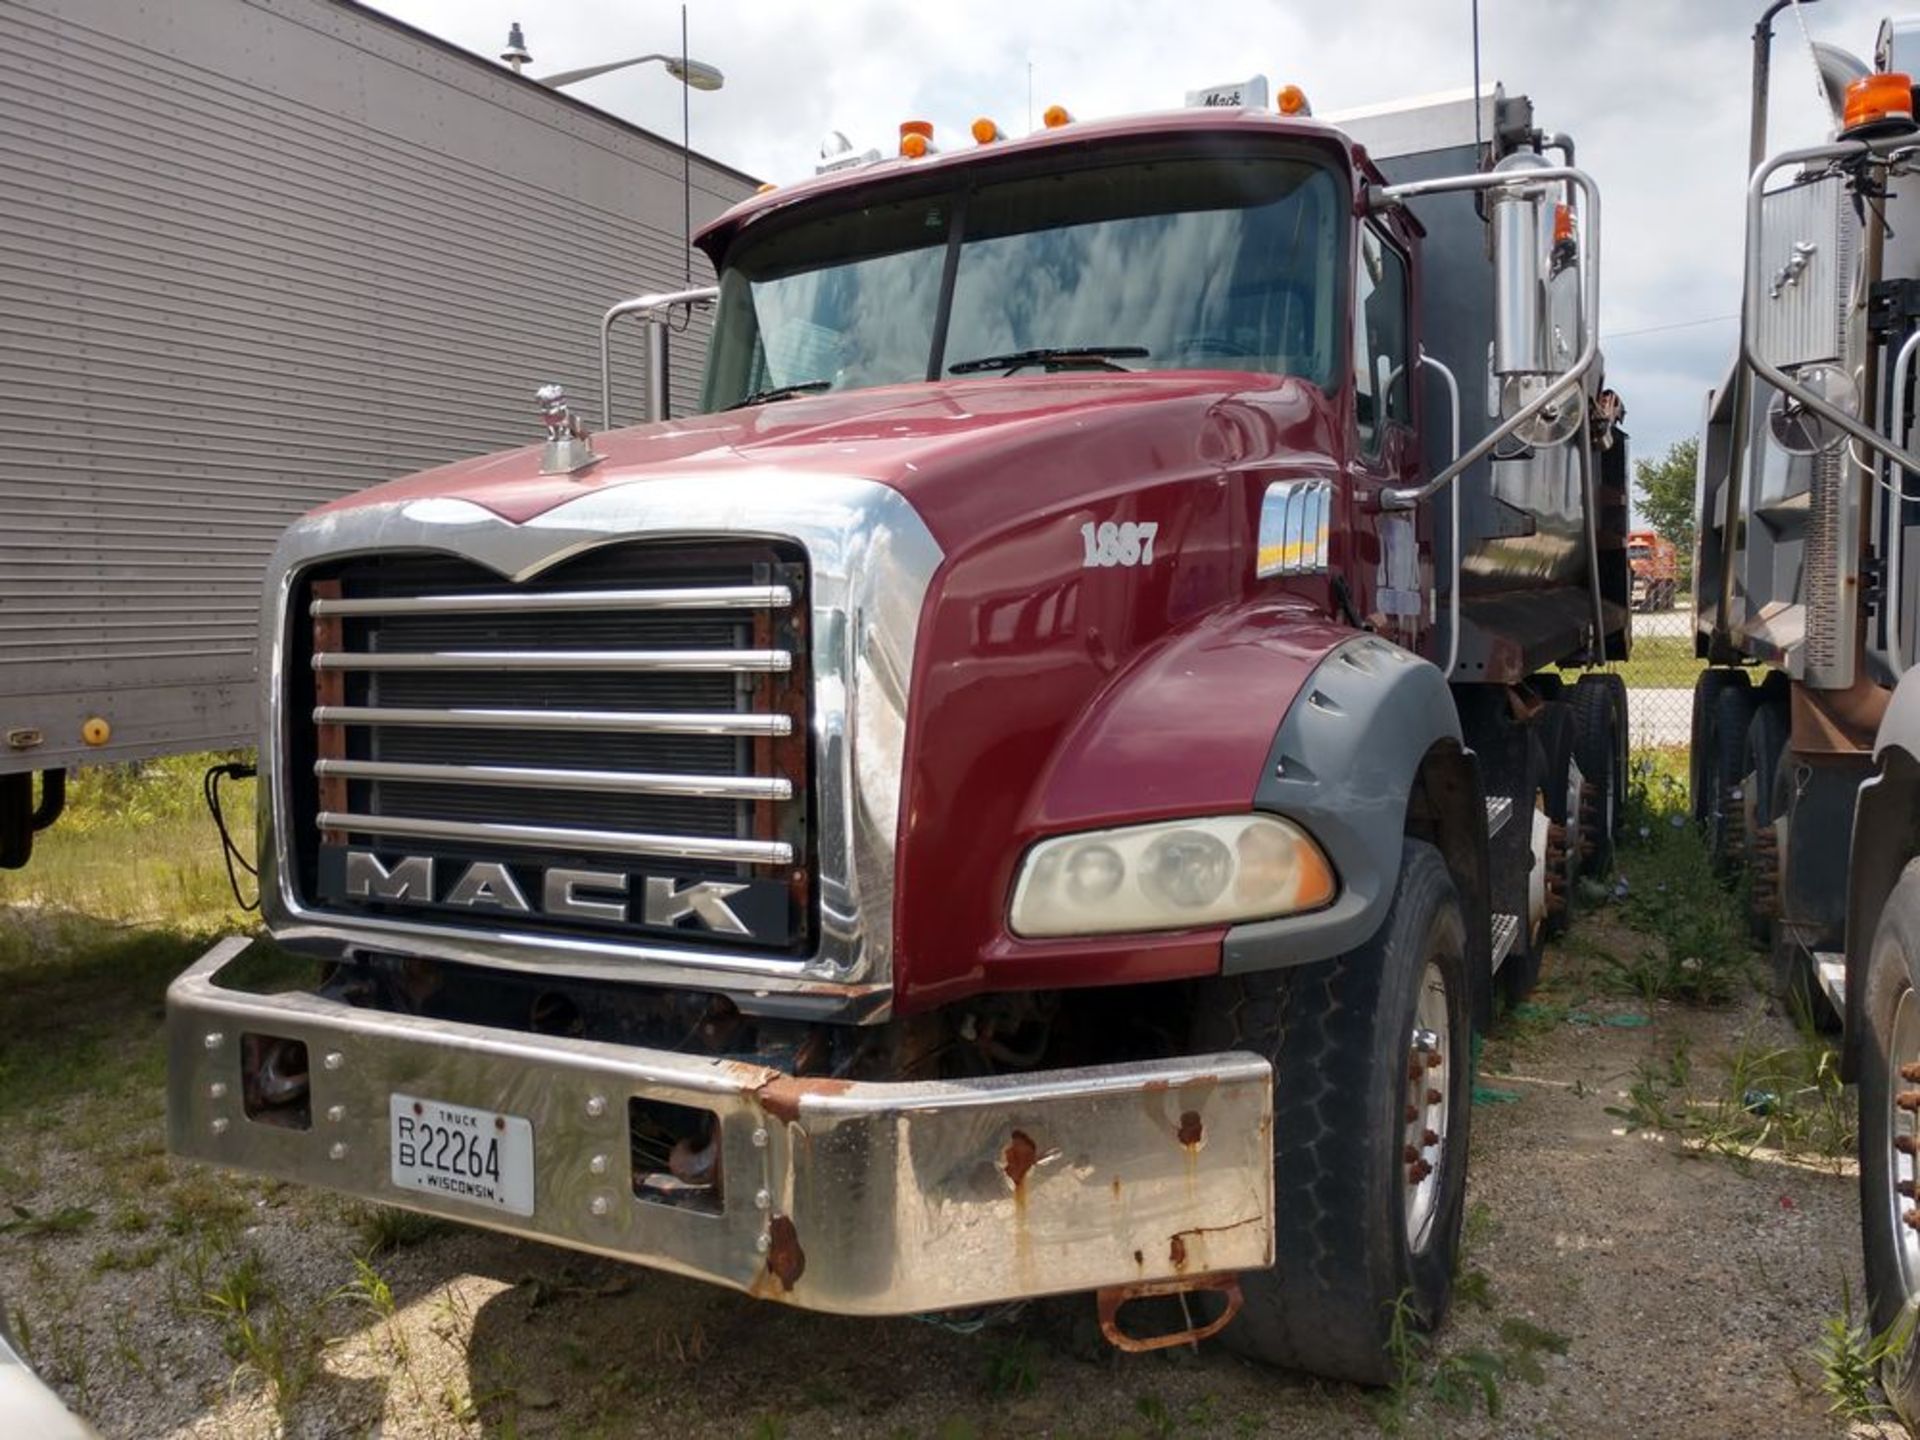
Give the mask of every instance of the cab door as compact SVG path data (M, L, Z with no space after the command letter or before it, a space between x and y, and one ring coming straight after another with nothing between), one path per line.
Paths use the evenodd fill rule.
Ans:
M1370 222L1359 225L1355 269L1352 397L1354 442L1349 474L1355 552L1349 581L1358 612L1377 633L1417 652L1431 627L1431 539L1423 510L1381 511L1378 497L1385 488L1416 484L1423 473L1413 407L1417 391L1411 312L1410 262L1407 256L1382 229Z

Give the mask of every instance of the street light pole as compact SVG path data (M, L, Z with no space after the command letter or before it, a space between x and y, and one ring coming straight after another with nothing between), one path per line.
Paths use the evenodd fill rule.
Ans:
M689 58L687 6L681 5L681 46L678 56L653 53L533 78L535 82L554 89L588 80L624 68L657 61L683 85L683 240L685 251L684 271L687 283L691 286L693 271L691 252L691 189L690 94L692 90L715 91L724 86L724 75L717 67ZM516 21L511 27L507 48L502 57L518 75L530 59L520 25Z
M683 240L686 284L691 289L693 274L691 255L691 162L690 139L690 85L687 80L690 69L687 53L687 6L681 3L681 71L683 94Z

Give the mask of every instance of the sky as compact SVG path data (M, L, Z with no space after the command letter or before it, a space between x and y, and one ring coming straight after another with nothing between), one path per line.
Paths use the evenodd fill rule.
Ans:
M1191 88L1264 73L1274 88L1298 83L1321 114L1472 84L1471 0L992 0L906 5L894 0L689 0L687 53L724 71L723 90L690 95L693 148L758 177L780 183L811 175L822 136L839 129L859 148L892 149L901 119L933 120L938 143L961 144L974 117L993 116L1007 133L1024 133L1043 109L1058 101L1082 119L1171 107ZM1753 31L1762 0L1480 0L1481 75L1533 100L1537 125L1569 133L1602 194L1602 340L1610 384L1625 398L1634 455L1648 459L1697 432L1706 391L1724 376L1736 337ZM491 59L503 48L510 22L522 22L535 76L680 46L680 5L652 0L373 0L385 12ZM1887 0L1807 0L1775 21L1769 149L1823 142L1830 124L1802 30L1869 60ZM575 97L671 138L680 137L682 92L658 65L633 67L569 88Z

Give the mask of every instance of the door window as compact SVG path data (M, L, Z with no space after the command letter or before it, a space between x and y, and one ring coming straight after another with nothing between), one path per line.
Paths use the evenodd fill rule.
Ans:
M1369 453L1377 453L1385 425L1411 423L1410 344L1406 261L1371 225L1361 229L1356 289L1354 353L1356 426L1362 446Z

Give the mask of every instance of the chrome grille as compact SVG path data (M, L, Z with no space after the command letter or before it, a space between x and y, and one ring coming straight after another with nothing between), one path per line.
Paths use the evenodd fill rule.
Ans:
M335 911L382 913L453 925L622 933L634 938L806 951L811 935L806 573L799 551L769 542L635 542L598 549L517 586L469 562L429 555L380 555L311 570L297 588L293 713L307 721L289 741L298 876L310 902ZM368 889L365 878L421 856L433 862L428 883ZM589 889L594 903L554 909L541 904L555 869ZM654 904L704 882L727 897L725 907ZM475 864L494 878L450 895ZM709 918L737 912L746 932Z

